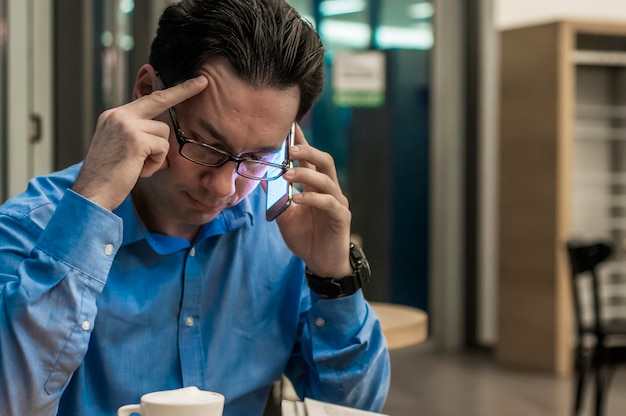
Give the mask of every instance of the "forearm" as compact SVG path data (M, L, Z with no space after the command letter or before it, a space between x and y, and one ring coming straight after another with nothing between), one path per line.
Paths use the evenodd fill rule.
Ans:
M355 295L343 299L327 300L314 298L311 309L306 314L301 340L301 352L294 357L293 365L287 374L292 380L299 395L368 410L379 411L385 403L389 382L389 357L379 321L359 290ZM296 363L299 359L306 364L299 367Z
M97 311L96 300L103 289L121 234L121 226L109 218L103 218L99 208L85 203L76 194L68 193L56 209L48 215L43 206L41 214L31 212L29 217L3 216L0 221L0 320L0 400L9 415L36 414L54 414L59 399L71 375L80 364L86 352ZM91 227L95 223L102 225L102 231L95 232Z

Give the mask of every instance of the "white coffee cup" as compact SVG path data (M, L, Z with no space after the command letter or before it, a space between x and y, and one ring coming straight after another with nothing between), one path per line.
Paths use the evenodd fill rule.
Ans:
M133 413L137 413L143 416L222 416L224 404L224 396L215 392L200 390L196 387L187 387L179 389L160 391L144 394L141 398L141 403L125 405L119 408L117 414L119 416L129 416Z

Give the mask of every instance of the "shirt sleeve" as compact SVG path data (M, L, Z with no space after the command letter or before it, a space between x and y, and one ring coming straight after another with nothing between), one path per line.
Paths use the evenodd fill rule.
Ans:
M0 215L0 375L6 382L0 383L0 402L6 415L55 414L60 396L85 355L97 312L96 299L102 291L114 257L122 239L122 219L68 189L56 208L48 203L24 211L5 208Z
M300 343L296 345L286 373L300 398L307 397L361 409L378 412L382 409L388 392L390 377L389 355L379 320L374 311L364 298L361 290L353 295L333 300L320 298L317 294L310 292L310 307L302 314Z

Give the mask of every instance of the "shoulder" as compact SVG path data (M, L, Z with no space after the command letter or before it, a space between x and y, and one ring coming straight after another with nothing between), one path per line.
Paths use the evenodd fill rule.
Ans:
M6 201L0 208L0 215L10 216L18 219L26 217L31 217L35 213L43 214L43 218L51 216L59 202L74 182L81 165L77 164L60 171L55 172L48 175L39 176L30 180L25 191Z

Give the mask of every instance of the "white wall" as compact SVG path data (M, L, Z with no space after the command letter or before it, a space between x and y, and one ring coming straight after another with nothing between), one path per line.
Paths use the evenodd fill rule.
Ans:
M626 0L504 0L493 0L495 8L494 18L497 28L520 26L538 22L568 18L583 19L587 20L620 21L626 22Z

